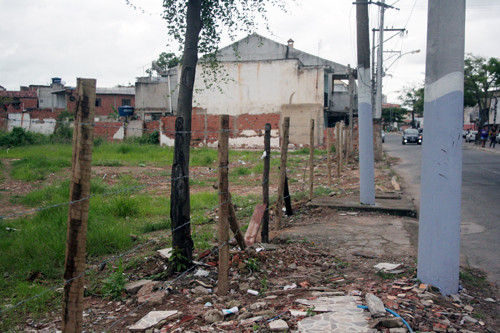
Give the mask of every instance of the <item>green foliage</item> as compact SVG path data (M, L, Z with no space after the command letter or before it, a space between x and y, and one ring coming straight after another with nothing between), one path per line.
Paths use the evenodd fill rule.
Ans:
M134 198L127 194L117 196L112 199L111 211L114 216L119 217L129 217L136 216L139 212L139 203Z
M14 127L10 133L4 133L0 135L0 146L5 148L20 146L27 145L35 143L35 136L32 132L26 131L20 127Z
M183 254L181 249L174 249L176 248L172 249L172 254L170 258L169 259L169 263L174 266L173 267L176 272L180 272L185 270L187 267L186 263L187 259Z
M407 109L400 107L393 107L389 108L384 108L382 111L382 118L384 122L388 123L392 122L396 122L398 123L402 122L404 118L407 113Z
M314 312L315 307L313 305L312 307L307 309L306 312L306 316L308 317L315 316L316 314L315 310Z
M113 106L111 106L111 107L113 111L113 112L108 114L109 118L114 119L118 119L119 117L119 113L117 109Z
M424 94L425 90L422 84L415 86L403 87L402 93L399 97L402 101L403 106L405 106L413 111L416 115L422 116L424 109Z
M242 176L251 174L252 172L252 170L246 167L238 167L234 169L234 173L238 176Z
M11 176L15 179L29 181L41 180L45 179L48 174L56 172L63 168L70 167L71 165L71 161L67 159L58 158L56 159L41 155L36 158L24 158L12 162L13 167L11 172Z
M150 133L145 133L141 136L140 137L128 138L127 137L126 142L131 143L133 143L141 145L159 145L160 143L160 136L159 131L156 130Z
M182 62L182 61L181 57L176 55L175 53L169 52L162 52L158 57L158 58L155 62L157 68L152 67L152 68L146 70L146 74L147 73L151 75L155 72L159 74L161 74L165 72L170 68L175 67Z
M491 98L493 97L493 92L500 88L500 58L491 58L487 59L480 56L476 56L472 54L468 54L465 59L464 76L464 106L473 106L478 105L480 114L480 126L489 120L489 110Z
M247 267L252 270L252 271L257 272L260 270L261 264L258 259L259 258L249 258L246 262Z
M126 282L126 277L125 277L121 258L118 262L118 266L113 268L113 270L109 276L104 280L103 286L101 290L102 297L108 297L115 300L121 300L124 289Z
M233 41L239 31L253 32L257 29L257 25L262 22L269 31L268 22L266 16L268 6L275 6L286 12L288 4L277 0L265 1L246 1L242 0L236 1L222 0L224 1L202 1L200 13L202 25L199 37L199 49L202 54L213 54L217 51L223 32L226 32ZM163 3L164 10L163 17L167 23L167 35L177 41L180 45L184 45L187 26L187 12L189 1L173 0L164 0Z
M260 292L261 296L262 295L266 293L268 289L269 279L268 281L267 275L260 280L261 287Z

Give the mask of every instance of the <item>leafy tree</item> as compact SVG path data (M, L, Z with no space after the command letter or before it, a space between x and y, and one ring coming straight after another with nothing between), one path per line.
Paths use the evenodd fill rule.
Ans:
M182 122L176 123L176 140L174 150L174 159L172 167L171 198L171 208L170 212L172 231L172 247L181 254L182 263L189 264L192 259L193 242L191 237L190 226L189 165L189 152L191 137L191 120L193 91L198 53L204 54L206 58L215 61L219 43L224 32L233 40L239 31L250 33L256 30L258 22L262 21L268 29L266 16L268 6L276 6L285 11L286 2L278 0L221 0L217 1L207 0L163 0L164 14L163 16L167 23L167 33L183 47L182 66L179 86L178 107L178 116L182 117Z
M500 59L496 58L487 59L483 57L468 54L465 59L464 76L464 106L478 106L479 110L479 126L482 127L482 125L488 121L489 115L490 102L493 96L493 91L500 89Z
M402 94L398 97L402 100L402 105L408 107L412 112L412 126L415 127L415 115L419 116L423 116L424 106L424 95L425 91L424 87L420 85L421 86L412 86L403 88Z
M407 112L407 108L397 107L392 107L390 108L384 108L382 111L382 118L385 123L397 122L398 123L402 122Z
M158 72L156 73L160 74L168 69L176 66L181 63L181 58L174 53L170 52L163 52L157 57L159 58L155 61L157 68L151 68L146 70L147 73L151 75L154 72Z

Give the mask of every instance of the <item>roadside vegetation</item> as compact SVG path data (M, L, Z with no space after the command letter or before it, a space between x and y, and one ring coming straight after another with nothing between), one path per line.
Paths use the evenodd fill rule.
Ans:
M30 212L18 217L0 219L0 311L36 295L43 294L15 309L0 313L0 331L7 331L28 316L35 318L60 307L67 226L68 204L57 205L68 201L72 152L71 142L53 141L48 137L39 137L23 130L18 130L2 135L2 142L10 142L0 150L0 183L7 180L30 184L32 189L29 193L15 194L0 191L5 206L23 207L9 213ZM163 247L170 246L170 176L173 148L152 144L155 138L144 138L115 143L110 143L98 140L94 146L92 159L93 171L87 241L88 264L97 263L135 248L153 238ZM193 148L191 152L191 194L192 233L196 252L212 248L217 241L216 237L218 196L217 189L217 149ZM230 187L234 189L232 200L235 205L240 226L244 233L255 205L262 202L262 151L230 150ZM302 149L290 153L288 169L290 184L304 183L309 157L309 149ZM116 290L110 290L110 282L103 281L93 281L92 292L106 297L119 294ZM273 151L271 162L271 186L278 177L279 153ZM116 171L116 177L97 176L94 170L100 167ZM306 185L292 193L295 200L306 198ZM319 186L314 190L318 194L328 194L324 187ZM321 160L326 150L316 150L316 159ZM120 280L120 275L108 277ZM38 208L56 206L47 210ZM271 202L275 202L275 196L271 196Z

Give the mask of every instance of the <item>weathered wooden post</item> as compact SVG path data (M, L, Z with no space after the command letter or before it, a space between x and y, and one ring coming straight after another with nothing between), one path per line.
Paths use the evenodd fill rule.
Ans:
M269 242L269 183L270 161L270 155L271 151L270 148L271 128L271 124L267 123L265 124L264 145L264 158L263 179L262 183L263 195L263 203L266 207L263 217L261 235L262 242L267 243Z
M280 175L278 187L278 195L275 214L276 216L276 225L277 229L281 229L282 210L283 204L284 190L286 174L287 153L289 140L289 134L290 118L285 116L282 127L281 154Z
M332 185L332 167L331 148L331 128L327 127L327 160L328 180L328 186L331 187Z
M228 219L229 215L229 205L228 162L229 140L229 115L220 115L219 122L218 154L219 206L219 238L218 236L219 252L218 279L218 295L220 296L227 295L229 287L228 277L229 271L229 223Z
M310 162L309 160L310 166L309 187L309 200L313 200L314 188L314 137L314 119L311 119L310 122Z
M81 332L83 328L84 273L86 264L86 241L89 206L91 166L93 135L93 125L96 91L96 80L77 78L77 90L78 98L75 113L75 123L73 137L73 149L70 192L70 199L73 203L69 206L65 263L64 280L68 281L64 286L62 320L63 332Z
M342 148L341 143L340 132L341 134L340 127L340 122L337 122L335 128L336 151L337 153L337 178L340 178L341 174L341 154Z

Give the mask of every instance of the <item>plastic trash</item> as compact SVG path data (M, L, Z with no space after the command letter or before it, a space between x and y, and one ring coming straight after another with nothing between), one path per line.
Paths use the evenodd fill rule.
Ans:
M222 311L224 315L227 315L234 314L238 313L239 310L237 306L233 307L229 309L223 309Z
M259 295L259 292L255 290L249 289L248 288L247 293L252 295L257 296Z

